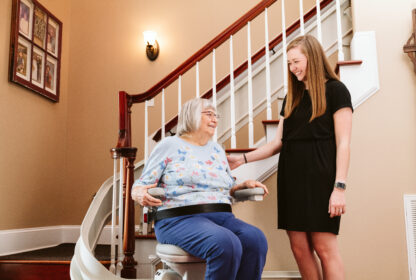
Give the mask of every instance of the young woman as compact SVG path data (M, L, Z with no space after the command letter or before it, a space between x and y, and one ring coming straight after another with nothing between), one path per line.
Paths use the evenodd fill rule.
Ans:
M233 169L244 163L263 159L280 152L278 168L278 228L286 230L290 240L291 248L303 279L323 279L336 280L344 279L344 268L337 244L340 221L340 216L346 212L345 186L349 162L352 115L352 107L350 94L344 84L340 82L329 64L321 45L314 37L307 35L293 40L288 47L288 68L290 72L287 95L284 100L277 134L274 140L254 151L241 156L229 156L228 160L231 168ZM321 267L315 256L319 258Z

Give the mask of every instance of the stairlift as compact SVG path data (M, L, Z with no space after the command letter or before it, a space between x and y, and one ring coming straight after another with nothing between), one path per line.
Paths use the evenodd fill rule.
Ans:
M154 280L204 280L206 265L204 260L190 254L179 247L168 244L162 244L158 243L156 247L156 253L164 265L165 268L157 270L154 277ZM233 198L233 203L245 201L263 201L264 190L261 188L253 188L251 189L244 189L236 191ZM155 197L160 198L164 196L164 190L161 188L152 188L148 190L149 194Z

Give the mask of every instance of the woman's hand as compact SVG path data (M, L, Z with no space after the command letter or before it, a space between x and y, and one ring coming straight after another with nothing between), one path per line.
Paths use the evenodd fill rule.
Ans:
M240 184L234 186L230 191L230 195L233 196L235 191L242 189L250 188L254 188L259 187L264 189L264 193L263 197L267 195L269 193L267 187L263 184L260 182L253 180L246 180L246 181Z
M162 205L162 201L149 195L147 190L150 188L153 188L157 186L157 183L150 185L134 186L132 189L132 194L131 192L132 199L140 204L140 205L145 206L160 206Z
M339 188L334 188L334 189L330 197L328 213L329 213L331 218L335 217L336 216L341 216L341 215L346 213L346 207L345 190L337 189Z
M227 159L230 167L231 169L232 170L238 167L243 164L244 164L244 157L241 155L237 156L233 156L227 155Z

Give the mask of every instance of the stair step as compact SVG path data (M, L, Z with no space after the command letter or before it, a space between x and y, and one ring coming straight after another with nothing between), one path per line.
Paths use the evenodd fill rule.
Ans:
M361 60L350 60L346 61L338 61L335 69L335 73L338 74L339 72L339 67L341 66L356 65L360 65L364 62Z
M263 120L262 122L264 126L268 125L279 124L280 120Z
M235 154L239 154L246 153L256 150L255 148L241 148L237 149L225 149L225 152L228 154L234 153Z
M156 240L156 237L154 233L148 234L137 234L136 232L135 237L137 239L145 239Z
M29 280L70 279L70 275L69 273L71 260L74 253L75 244L71 243L65 243L54 247L14 254L0 257L0 279L5 280L18 280L22 279ZM110 265L110 245L97 245L95 252L97 258L102 264L108 268Z
M275 138L277 132L277 128L280 121L281 120L264 120L262 121L265 131L266 137L266 141L267 143L271 141Z

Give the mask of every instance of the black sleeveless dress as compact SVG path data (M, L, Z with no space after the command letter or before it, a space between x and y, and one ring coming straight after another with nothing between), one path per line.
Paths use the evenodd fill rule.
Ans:
M333 115L337 110L346 107L352 108L350 93L342 82L335 80L327 80L326 85L326 94L327 108L325 114L309 122L311 114L311 101L308 91L305 90L301 101L288 118L284 120L282 144L278 166L278 228L292 231L315 232L330 232L335 234L339 233L340 217L330 218L328 211L329 199L333 189L336 173L336 148ZM285 97L281 114L284 115Z

